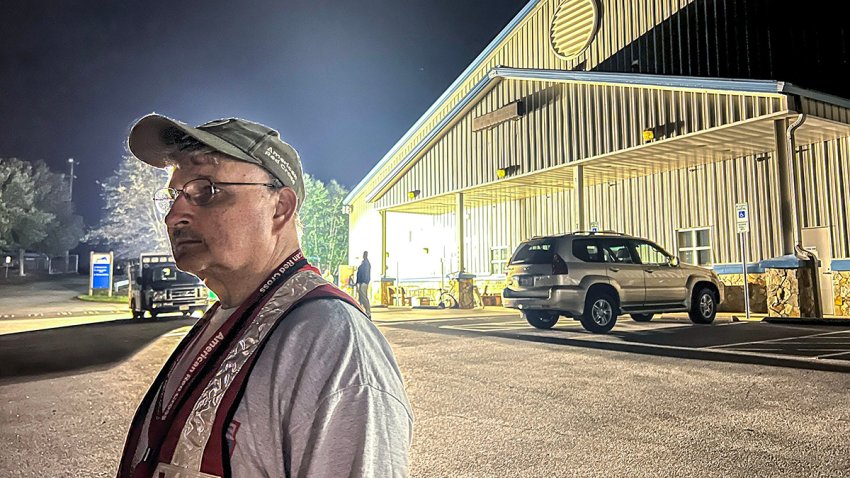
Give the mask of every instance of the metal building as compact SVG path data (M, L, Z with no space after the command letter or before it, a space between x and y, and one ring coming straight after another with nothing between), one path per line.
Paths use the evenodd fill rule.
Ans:
M746 252L754 309L787 316L809 315L800 303L803 287L816 287L822 313L850 316L850 99L850 83L844 81L850 71L850 44L845 26L836 19L811 17L814 7L796 15L792 24L766 0L532 0L434 103L345 199L350 213L350 263L355 264L364 250L369 250L383 276L432 294L447 273L472 273L479 288L498 293L503 286L505 263L520 241L535 236L598 228L649 238L686 262L715 268L732 290L744 282L742 246ZM750 233L738 234L734 209L740 202L749 205ZM798 271L803 261L816 256L820 266L809 285Z

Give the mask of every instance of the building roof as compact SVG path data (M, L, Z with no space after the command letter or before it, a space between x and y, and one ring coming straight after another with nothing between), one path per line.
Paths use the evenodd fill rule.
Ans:
M485 62L489 56L543 0L531 0L518 14L411 127L353 189L344 200L344 204L350 204L362 193L367 184L377 176L384 175L380 183L370 191L365 191L370 202L381 196L436 140L500 81L504 79L527 81L544 81L658 88L668 90L684 90L766 94L782 94L803 97L850 109L850 100L810 90L802 89L783 81L722 78L677 76L632 73L616 73L589 71L574 71L497 67L492 69L415 145L411 151L390 170L386 171L387 165L398 152L467 81Z

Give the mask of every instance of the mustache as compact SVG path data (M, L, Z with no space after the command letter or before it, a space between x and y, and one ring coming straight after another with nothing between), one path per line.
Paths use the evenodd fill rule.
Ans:
M202 237L190 229L182 228L169 231L170 239L173 245L178 242L189 241L202 241Z

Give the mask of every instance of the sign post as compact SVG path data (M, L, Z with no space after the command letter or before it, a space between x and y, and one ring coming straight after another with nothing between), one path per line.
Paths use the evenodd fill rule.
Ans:
M742 264L743 268L743 289L746 320L750 320L750 310L747 263L748 263L746 240L746 234L750 232L748 205L747 203L738 203L735 205L736 215L736 225L738 233L741 238Z
M90 252L90 277L89 296L95 290L108 290L108 296L112 296L113 266L113 253L100 253Z

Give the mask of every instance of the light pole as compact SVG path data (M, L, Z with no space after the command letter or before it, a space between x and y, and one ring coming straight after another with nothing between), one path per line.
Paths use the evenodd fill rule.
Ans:
M68 201L72 203L73 197L73 184L75 176L74 175L74 170L75 160L72 158L68 158L68 162L70 167L69 182L69 192ZM70 251L66 249L65 258L65 273L70 272L68 271L70 264Z
M73 158L68 158L68 162L70 166L69 185L69 195L68 200L72 202L73 192L74 170L74 166L75 162Z

